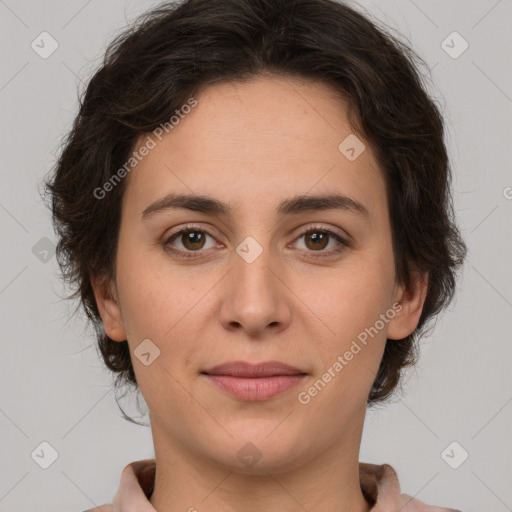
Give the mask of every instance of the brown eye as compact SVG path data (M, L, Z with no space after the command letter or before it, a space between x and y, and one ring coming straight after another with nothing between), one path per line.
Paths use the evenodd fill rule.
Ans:
M302 231L297 240L303 240L304 247L300 247L301 244L297 242L294 243L295 246L299 245L298 248L306 252L307 256L313 258L332 257L350 247L350 245L343 237L331 230L313 226ZM325 249L330 245L330 249Z
M314 250L320 250L324 249L327 245L329 240L329 236L327 233L319 231L310 231L304 235L305 237L307 247Z
M196 230L190 230L186 231L181 231L181 241L184 247L188 250L195 250L202 249L205 243L205 236L203 232Z
M188 257L194 257L199 256L209 248L215 247L215 238L207 232L193 226L189 226L175 233L165 240L164 245L165 249L179 256ZM208 236L212 241L209 247L206 245Z

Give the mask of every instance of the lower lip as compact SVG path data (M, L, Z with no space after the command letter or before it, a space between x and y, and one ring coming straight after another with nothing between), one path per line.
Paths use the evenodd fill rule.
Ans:
M269 399L291 388L299 383L305 376L304 374L290 375L279 375L267 377L249 378L235 377L227 375L206 375L209 379L222 390L237 398L248 401L261 401Z

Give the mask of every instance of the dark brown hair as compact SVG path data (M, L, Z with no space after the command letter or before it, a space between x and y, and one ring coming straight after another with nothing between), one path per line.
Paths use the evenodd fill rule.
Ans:
M427 322L449 304L455 291L456 271L465 257L466 247L455 224L450 189L451 172L444 140L444 127L439 108L425 90L424 77L415 64L423 61L408 45L353 8L332 0L188 0L162 5L144 14L108 46L103 62L80 98L79 112L46 185L58 240L57 257L64 279L77 288L69 298L78 298L96 331L99 349L107 367L116 374L116 385L137 384L127 342L113 342L104 331L89 276L105 276L115 281L115 259L125 178L121 180L100 200L95 193L128 161L139 138L166 122L202 87L225 81L239 81L266 74L305 78L333 85L349 102L349 119L356 133L371 145L385 179L392 231L397 283L409 285L412 266L429 275L428 291L418 326L411 335L401 340L388 340L379 370L367 401L371 404L384 400L398 385L402 369L417 362L417 339L425 333Z

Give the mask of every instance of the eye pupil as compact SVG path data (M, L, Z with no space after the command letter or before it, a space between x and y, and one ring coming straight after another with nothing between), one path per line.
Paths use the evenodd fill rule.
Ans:
M184 241L184 246L190 249L199 249L203 247L205 238L201 232L197 231L187 231L183 233ZM199 243L199 247L195 246ZM192 244L192 247L189 245Z

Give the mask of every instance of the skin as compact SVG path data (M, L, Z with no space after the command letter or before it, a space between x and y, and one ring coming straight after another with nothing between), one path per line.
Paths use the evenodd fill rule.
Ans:
M371 508L359 489L358 457L368 395L381 360L386 340L400 339L410 334L418 323L427 287L426 278L415 273L410 289L396 284L389 215L383 177L369 145L355 161L349 161L337 147L353 130L347 119L346 102L330 85L294 78L267 76L238 82L219 84L198 91L196 107L130 172L122 206L115 284L94 277L93 286L106 333L115 341L128 340L131 354L144 339L150 339L162 352L148 367L132 355L137 380L149 410L157 466L155 490L150 501L159 512L184 511L193 507L200 511L309 511L364 512ZM250 402L233 398L212 385L200 372L217 364L237 360L255 362L279 360L309 373L299 385L266 401ZM309 388L349 349L352 341L398 301L403 309L307 404L299 403L298 393ZM309 211L283 216L275 214L278 203L295 195L333 193L345 194L366 206L369 216L345 210ZM170 192L206 195L231 205L234 211L227 217L174 208L142 220L143 209ZM179 236L167 245L199 257L187 259L166 251L166 241L189 222L206 233L204 245L187 243L186 236ZM298 229L310 226L331 230L352 241L346 248L333 237L320 248ZM259 257L249 264L235 250L248 235L254 238L263 249ZM237 453L248 441L258 448L262 458L250 468L237 457ZM322 252L331 256L314 259L314 255Z

